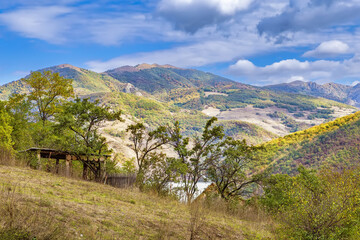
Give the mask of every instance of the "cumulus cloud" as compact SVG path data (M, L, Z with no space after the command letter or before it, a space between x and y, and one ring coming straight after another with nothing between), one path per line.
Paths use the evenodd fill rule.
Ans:
M270 84L293 81L296 80L302 80L322 82L334 81L343 78L356 78L360 77L360 69L356 67L360 62L360 57L356 55L352 59L341 61L329 61L325 60L311 61L300 61L296 59L290 59L284 60L262 67L256 66L248 60L240 60L229 67L229 72L235 76L240 76L259 83L266 84Z
M144 39L152 41L165 40L184 39L184 36L178 31L174 31L168 23L154 19L147 14L135 13L115 13L108 15L95 13L93 9L87 7L89 6L77 7L55 6L51 5L49 6L25 7L17 9L0 14L0 24L5 26L12 31L16 32L25 37L38 39L57 44L61 44L67 42L91 42L103 45L118 45L127 40L140 39ZM73 2L76 0L67 0Z
M143 14L123 14L123 15L111 18L97 18L90 20L91 24L85 27L90 39L94 42L104 45L117 45L122 42L127 40L138 39L145 39L149 41L155 41L169 39L174 36L172 40L177 39L183 39L182 35L172 30L170 26L163 22L155 20Z
M340 55L349 54L350 50L349 46L345 43L337 40L334 40L330 41L323 42L315 49L307 52L303 54L304 57L308 57L321 58L335 57Z
M265 33L271 36L275 36L285 32L308 31L312 31L334 26L340 26L344 24L350 24L360 19L360 4L358 0L326 0L328 1L320 0L290 0L290 4L282 13L275 16L265 18L260 21L258 25L258 30L261 34Z
M92 71L101 72L110 69L126 65L134 65L145 62L148 63L169 64L181 67L193 67L202 66L215 63L232 61L235 58L248 56L257 51L264 51L268 47L267 42L257 39L259 41L248 41L251 36L250 37L238 40L206 41L199 43L191 44L184 46L164 50L149 52L144 52L135 54L125 55L111 59L107 61L100 61L96 60L87 62L86 64ZM256 42L257 48L254 48L254 43Z
M45 7L25 8L6 13L0 14L0 24L6 25L12 30L21 34L26 37L39 39L47 41L54 43L59 43L64 41L65 39L62 35L67 29L67 22L63 20L65 15L72 12L72 9L68 7L58 6L51 6L49 7Z
M173 23L176 29L188 32L193 33L205 26L221 23L229 19L237 13L248 10L254 2L254 0L160 0L157 10L159 15Z

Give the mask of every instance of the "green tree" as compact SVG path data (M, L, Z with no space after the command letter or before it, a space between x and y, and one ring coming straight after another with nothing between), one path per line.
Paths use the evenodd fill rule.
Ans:
M12 121L11 117L8 113L5 108L5 102L0 102L0 148L3 150L7 151L11 151L12 149L13 143L11 135L13 129L11 125L11 121Z
M222 126L218 126L212 127L213 123L217 120L214 116L206 123L201 136L197 136L191 139L187 137L186 138L181 135L180 126L179 122L175 123L174 127L168 129L171 139L170 143L173 147L178 156L178 161L184 166L180 168L184 170L181 174L181 181L187 202L189 203L193 200L194 196L197 191L197 183L204 177L210 163L219 157L219 152L214 150L221 139L223 139L224 135Z
M165 155L167 154L161 153L153 152L149 154L148 158L145 162L144 166L144 170L142 174L143 187L155 191L159 195L164 195L168 194L169 190L169 183L178 181L179 174L182 172L181 168L183 165L175 158L170 158Z
M31 105L26 99L26 94L12 94L6 104L6 109L8 113L11 117L11 121L10 123L13 129L11 136L14 143L14 150L24 150L34 145L33 140L33 131L34 123L31 118Z
M280 224L278 234L278 239L302 239L307 240L344 239L348 239L358 232L359 226L359 218L360 178L358 170L348 170L341 172L323 171L318 174L301 167L297 176L293 177L279 177L273 178L269 185L265 187L264 203L271 209Z
M32 72L28 78L23 79L31 88L28 98L29 101L33 102L38 111L38 115L44 126L47 120L57 112L59 111L59 106L62 101L67 98L72 97L74 93L72 85L72 79L67 79L59 75L59 73L54 73L50 71L45 71L41 72L37 71L38 72Z
M222 198L228 200L232 197L237 196L243 196L252 192L248 188L252 185L258 184L262 178L263 174L256 174L252 172L256 161L254 154L257 151L258 147L251 146L247 145L245 140L235 140L229 137L217 146L216 152L218 152L218 158L212 158L207 171L209 179L216 184L217 189Z
M100 172L96 169L100 169L100 161L97 160L98 168L94 168L91 164L94 162L89 160L93 155L100 156L109 152L106 142L106 139L99 134L98 130L101 124L107 121L122 120L120 116L122 111L111 111L110 107L104 106L100 106L98 100L92 102L88 99L80 99L78 98L71 102L66 103L63 107L64 111L56 116L57 124L56 128L64 133L67 137L62 139L62 144L64 149L69 150L79 155L79 158L81 160L80 156L87 156L87 159L83 161L84 167L86 170L88 166L94 173L96 178L100 179ZM66 134L65 130L69 130L71 134Z
M167 129L163 126L160 126L156 129L152 131L148 131L145 126L145 125L141 123L131 125L127 127L127 132L130 132L130 140L132 143L131 147L134 152L137 165L137 183L141 190L149 179L154 179L157 171L154 169L157 169L159 164L167 164L166 156L162 154L161 155L156 154L156 151L161 150L161 147L168 143L170 139L167 133ZM168 182L164 181L164 184L159 184L163 186ZM165 173L167 171L164 169ZM157 187L158 189L161 187Z

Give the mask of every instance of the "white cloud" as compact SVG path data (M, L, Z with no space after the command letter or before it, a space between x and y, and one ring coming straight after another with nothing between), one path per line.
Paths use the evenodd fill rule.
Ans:
M226 15L233 15L238 11L247 10L250 6L254 1L255 0L161 0L158 6L159 10L162 11L168 11L173 8L181 8L186 9L184 8L198 7L202 6L203 7L210 7L215 9L220 13Z
M146 15L142 14L125 14L114 18L101 18L90 20L90 25L86 27L92 41L104 45L116 45L126 40L141 39L145 39L149 41L154 41L163 40L169 38L173 35L182 39L184 38L172 30L169 24L155 20ZM176 38L174 36L173 40Z
M229 72L235 76L240 76L257 83L270 84L293 81L294 80L301 80L323 82L327 82L345 78L353 78L360 77L360 68L356 67L360 62L360 57L356 55L352 59L341 61L328 61L324 60L312 61L300 61L296 59L290 59L284 60L262 67L256 66L249 61L245 60L240 60L229 68ZM251 66L247 68L243 66Z
M187 32L194 33L203 27L220 23L226 21L239 12L245 11L249 9L255 1L253 0L161 0L158 5L157 10L160 16L161 16L174 24L176 29L182 30Z
M188 45L170 49L150 52L145 52L117 57L106 61L98 61L96 60L87 62L86 64L92 71L100 72L126 65L135 65L141 63L148 63L169 64L181 67L190 67L203 66L209 64L230 61L238 57L245 57L255 53L255 51L264 51L268 48L267 44L264 40L255 38L258 41L247 41L252 36L248 36L248 38L237 40L207 41ZM254 48L255 44L257 48Z
M349 54L350 50L349 46L345 43L341 41L335 40L331 40L333 41L329 41L323 42L315 49L307 52L302 55L305 57L311 57L320 58L335 57L340 55Z
M306 81L306 79L302 76L291 76L288 80L287 82L300 81Z
M360 4L359 0L290 0L288 8L285 8L281 14L270 16L272 17L263 18L258 25L258 29L260 33L265 33L271 36L277 36L287 32L295 32L302 31L306 32L319 31L323 31L328 28L348 24L352 24L360 20L359 10L360 12Z
M230 66L229 68L231 71L235 71L240 72L244 74L252 73L256 68L256 66L251 62L247 60L238 60L235 65Z
M64 20L63 16L72 12L72 9L68 7L58 6L52 6L46 7L25 8L6 13L0 14L0 23L7 25L10 29L21 34L26 37L39 39L47 41L54 43L59 43L64 41L65 39L62 34L68 29L67 22L62 20Z
M43 6L39 7L26 7L0 14L0 25L5 25L9 29L20 34L25 37L30 38L34 38L57 44L67 42L91 42L103 45L118 45L125 41L128 41L144 39L148 41L171 40L179 41L185 38L185 34L178 31L174 31L168 23L154 19L149 14L131 13L126 14L120 13L107 15L95 13L90 9L78 7L52 6Z

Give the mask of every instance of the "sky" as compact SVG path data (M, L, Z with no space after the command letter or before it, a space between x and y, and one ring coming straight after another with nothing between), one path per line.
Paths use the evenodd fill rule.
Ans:
M353 85L360 81L360 0L127 0L0 0L0 85L21 78L30 72L47 67L66 63L98 72L104 71L126 65L132 66L143 63L170 64L179 67L197 69L210 72L242 82L255 85L263 85L276 84L298 80L321 83L332 82Z

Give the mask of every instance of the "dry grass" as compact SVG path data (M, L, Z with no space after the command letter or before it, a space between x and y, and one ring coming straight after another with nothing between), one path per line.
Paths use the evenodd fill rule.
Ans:
M0 166L0 239L12 239L8 236L23 235L29 238L11 238L15 239L32 239L35 235L37 239L190 239L191 234L197 239L264 239L270 235L267 225L260 225L250 220L242 220L238 217L198 207L194 208L167 198L160 198L153 195L142 193L135 189L118 189L101 184L66 178L48 173L24 168L4 166ZM257 233L262 232L262 237Z

